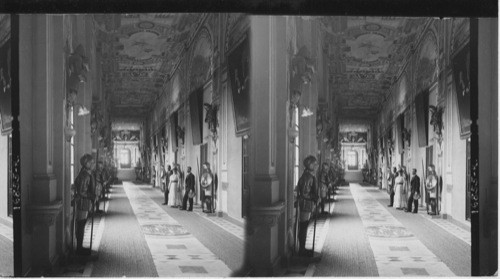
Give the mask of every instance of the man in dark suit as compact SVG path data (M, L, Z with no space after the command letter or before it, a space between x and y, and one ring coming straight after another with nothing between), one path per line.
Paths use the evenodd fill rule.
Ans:
M388 170L389 173L387 178L388 182L387 190L389 195L390 195L390 205L389 203L388 207L393 207L395 193L394 189L395 185L395 179L397 175L397 170L394 166L393 171L393 173L390 172L390 167Z
M193 209L193 199L195 191L195 177L191 172L191 167L187 167L187 173L185 180L185 193L183 198L183 202L181 210L186 210L187 204L188 198L189 200L189 207L188 211L192 211Z
M412 210L412 203L414 203L414 206L413 213L417 213L418 211L418 199L414 199L415 192L419 197L420 195L420 179L417 174L417 170L413 168L412 172L412 176L410 184L411 186L411 192L407 205L407 210L404 211L407 212L411 212Z

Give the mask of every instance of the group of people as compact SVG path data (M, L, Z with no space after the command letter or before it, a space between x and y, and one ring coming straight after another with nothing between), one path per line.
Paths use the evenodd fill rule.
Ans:
M180 164L174 164L173 170L169 164L163 172L161 178L162 185L162 190L164 193L164 201L163 205L169 205L174 208L178 208L181 210L193 211L193 200L196 195L195 177L190 166L187 167L187 174L184 179L184 175L180 168ZM202 209L204 212L206 206L209 211L212 209L212 201L206 197L211 197L211 188L213 181L213 175L211 171L209 162L205 162L203 165L203 171L200 180L200 187L201 185L200 193L202 204ZM189 200L189 208L186 206Z
M83 242L85 226L89 215L94 213L102 214L104 211L100 209L100 205L107 199L106 194L110 192L111 184L114 178L112 166L108 164L104 165L104 161L99 161L97 165L97 169L95 169L95 161L92 155L86 154L80 158L81 169L74 182L73 196L72 203L74 207L73 215L75 234L77 245L76 250L76 254L81 255L90 255L90 248L83 248Z
M317 159L312 155L305 158L303 162L305 169L299 180L296 188L297 202L297 217L299 249L298 254L301 256L311 256L313 251L305 249L305 245L307 236L307 230L310 219L316 210L321 209L321 213L327 213L325 210L325 204L331 193L333 193L335 185L335 179L333 171L328 163L323 163L319 172L317 171L319 166Z
M404 166L397 169L394 167L392 172L388 168L387 181L388 186L387 190L390 197L390 202L389 207L394 207L399 210L405 210L405 212L409 212L418 213L418 203L421 196L420 189L420 178L417 174L417 170L413 168L411 179L409 179ZM425 183L425 188L428 194L429 206L427 213L431 215L437 215L437 185L438 179L436 174L434 165L430 164L428 168L428 174Z
M390 202L389 207L394 207L398 210L405 210L405 212L409 212L418 213L418 203L420 196L420 179L415 168L412 171L411 181L406 171L406 167L402 166L397 169L394 167L392 172L388 168L387 181L388 186L387 189L388 193L390 196Z

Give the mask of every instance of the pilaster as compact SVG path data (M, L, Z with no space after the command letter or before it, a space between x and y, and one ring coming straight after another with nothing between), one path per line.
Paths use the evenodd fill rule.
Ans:
M56 85L55 72L58 62L54 48L57 44L55 30L54 16L46 15L35 15L32 22L33 38L33 85L32 96L33 100L32 135L33 139L32 146L32 183L31 200L27 207L27 231L32 233L32 240L36 245L32 246L33 268L33 274L40 274L51 267L57 257L56 246L56 220L59 216L62 209L62 202L57 190L58 180L54 173L54 131L61 133L60 129L54 126L54 120L57 115L56 111L63 108L54 108L54 98L62 87ZM39 245L44 245L41 249Z
M251 182L250 193L250 229L248 239L249 258L251 267L256 276L268 276L274 274L275 265L279 259L279 221L284 211L284 202L280 196L280 184L276 172L276 159L277 139L276 122L277 112L276 99L278 94L276 79L278 72L276 56L277 34L277 17L251 17L251 24L251 94L251 125L250 148L251 152L250 171Z

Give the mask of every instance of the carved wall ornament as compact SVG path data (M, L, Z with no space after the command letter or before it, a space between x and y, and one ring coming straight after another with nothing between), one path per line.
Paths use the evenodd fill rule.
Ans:
M13 209L16 210L20 210L21 208L21 174L20 169L21 169L19 152L18 154L13 155L12 177L12 197Z
M394 143L392 139L390 138L388 138L387 141L387 147L390 154L391 156L394 150Z
M185 128L180 127L182 126L177 126L176 129L177 137L179 141L180 139L181 144L183 144L184 146L185 134Z
M219 125L217 117L217 113L220 106L216 104L212 104L204 103L204 107L206 111L206 113L205 122L208 123L208 127L212 134L212 138L214 142L217 140L217 128Z
M409 129L403 128L402 133L403 141L406 142L408 148L409 147L411 146L411 130Z
M444 112L444 107L438 106L434 106L430 105L429 108L431 115L430 123L433 127L434 133L436 134L438 142L441 146L442 140L443 142L443 137L442 133L444 126L442 117Z
M88 57L85 56L83 47L80 43L77 47L74 52L70 54L68 60L67 77L67 93L74 92L78 92L79 83L87 81L87 73L90 72L89 61Z
M310 52L306 46L302 46L299 50L297 54L292 58L292 64L291 62L292 69L291 73L292 75L292 79L300 82L303 84L307 84L311 82L313 74L315 73L314 62L311 58Z
M478 160L476 159L472 166L471 178L470 185L470 189L471 193L470 196L471 210L471 214L478 214L479 212L479 167Z

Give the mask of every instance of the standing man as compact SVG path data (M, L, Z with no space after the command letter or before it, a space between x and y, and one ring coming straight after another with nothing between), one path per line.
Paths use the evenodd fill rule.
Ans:
M169 164L167 167L167 171L165 172L164 170L165 180L166 185L163 185L164 189L164 201L163 205L168 205L169 193L170 175L171 177L172 173L171 167Z
M315 210L315 206L319 197L318 194L318 188L315 174L318 167L317 159L311 155L306 157L303 162L305 169L298 182L297 189L297 195L299 211L299 230L298 234L299 246L299 256L307 256L312 255L313 251L306 251L305 246L307 235L307 230L311 214Z
M420 196L420 179L417 174L417 170L413 168L412 172L412 176L410 184L411 186L410 191L411 191L407 204L407 208L404 212L412 212L412 203L414 203L414 206L413 213L417 213L418 211L418 203Z
M388 206L388 207L392 207L394 203L394 196L395 194L394 189L394 185L396 172L396 168L394 166L393 172L395 173L391 173L390 168L388 168L387 181L388 184L387 189L388 193L390 196L390 203Z
M183 202L181 210L186 210L187 206L187 202L189 198L189 207L188 211L192 211L193 209L193 198L195 195L195 177L191 172L191 168L189 165L187 168L187 175L185 181L185 191L183 199Z
M82 167L74 182L74 186L75 191L74 195L76 210L75 214L76 224L75 232L77 244L76 254L81 255L90 255L91 253L90 248L83 248L82 246L84 237L85 227L89 211L91 211L93 202L96 197L94 193L95 189L94 180L92 174L92 170L94 166L94 159L90 154L86 154L81 157L80 162Z

